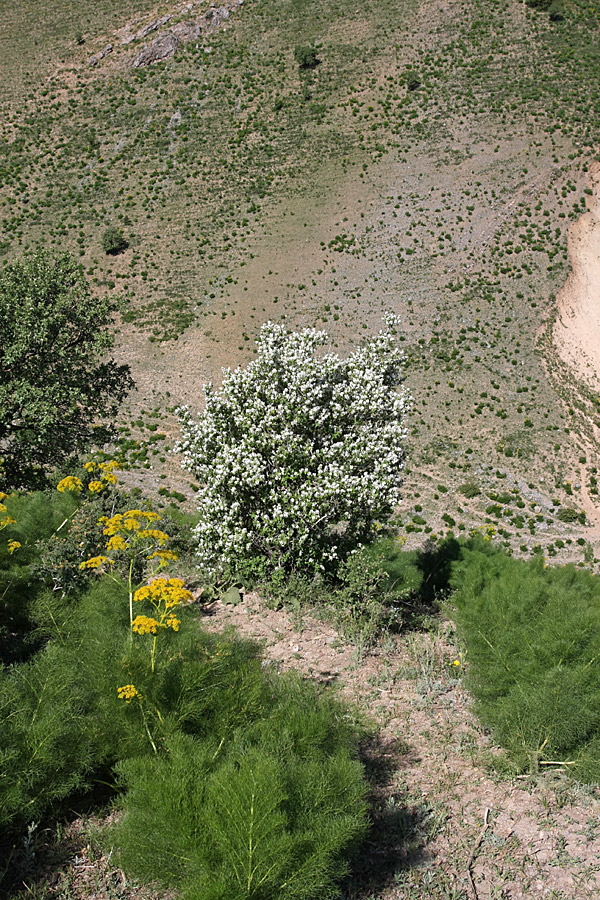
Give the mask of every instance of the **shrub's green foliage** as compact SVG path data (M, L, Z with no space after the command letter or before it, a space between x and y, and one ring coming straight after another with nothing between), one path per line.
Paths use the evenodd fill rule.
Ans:
M2 530L0 538L0 663L9 663L23 658L36 644L31 642L32 618L32 607L38 597L46 590L44 579L36 569L40 544L46 541L77 508L77 501L72 494L52 494L34 493L25 495L14 493L5 500L8 514L16 522ZM17 541L21 546L12 555L8 549L8 541Z
M108 255L117 255L127 249L130 245L122 233L117 227L113 225L106 228L102 236L102 245L104 252Z
M397 542L391 539L382 539L350 556L338 571L339 585L332 592L331 599L337 611L338 624L345 636L362 648L370 647L386 631L399 629L404 621L411 598L415 597L422 580L422 574L416 566L416 554L403 552Z
M181 734L169 744L168 753L143 760L130 760L118 768L128 790L124 800L125 814L110 836L122 850L122 864L141 878L155 880L181 889L183 897L222 900L234 900L256 896L263 898L337 897L335 882L346 870L344 852L365 832L366 822L360 765L349 757L344 732L325 720L316 697L299 690L290 696L283 690L285 716L263 717L248 732L242 730L231 744L223 745L212 732L202 741Z
M126 589L110 578L93 579L85 592L38 591L29 604L29 621L36 624L40 650L26 662L0 669L0 828L15 834L51 812L74 791L89 788L96 778L109 782L115 765L124 788L125 816L109 838L121 846L124 864L139 875L181 888L185 897L232 899L236 897L310 898L337 896L336 882L345 871L349 849L366 829L363 770L352 754L358 731L349 711L295 675L282 676L264 670L255 644L206 635L194 624L192 607L178 609L182 630L161 632L154 672L149 665L147 639L137 635L131 643ZM63 514L78 509L72 495L38 495L8 498L19 517L24 550L31 546L31 536L44 537ZM135 685L126 702L117 689Z
M575 567L544 568L542 560L520 561L481 545L465 551L463 560L455 565L453 579L457 627L467 652L466 682L476 698L478 712L521 769L560 763L577 779L600 781L600 626L600 579Z
M295 47L294 53L294 57L298 65L301 70L307 70L314 69L319 63L319 61L316 48L311 45L299 45Z
M94 424L100 417L112 415L132 383L127 368L105 358L106 351L113 344L109 329L115 304L109 297L92 297L79 267L68 254L54 256L45 251L39 251L5 267L0 274L0 470L4 486L29 486L42 479L45 472L64 461L68 456L89 446L94 436ZM108 434L104 431L98 438L102 443Z

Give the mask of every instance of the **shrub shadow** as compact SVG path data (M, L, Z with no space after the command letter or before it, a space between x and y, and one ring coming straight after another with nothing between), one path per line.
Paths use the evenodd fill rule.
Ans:
M376 896L385 888L395 883L402 872L422 861L425 855L426 827L430 812L427 806L416 803L404 795L401 789L394 786L395 778L400 768L414 761L411 751L403 741L389 739L378 734L369 737L361 746L360 754L369 786L368 798L371 821L371 828L365 842L359 847L351 865L351 870L342 885L342 897L346 900L354 900L371 895Z

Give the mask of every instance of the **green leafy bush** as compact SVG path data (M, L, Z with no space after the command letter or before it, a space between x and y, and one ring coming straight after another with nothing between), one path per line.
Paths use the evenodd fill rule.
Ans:
M542 558L526 562L514 559L481 544L464 551L463 560L455 565L452 579L458 631L467 651L466 683L476 698L477 710L485 724L492 728L496 739L510 751L518 769L561 766L577 779L600 781L600 707L597 700L600 690L600 579L572 566L545 569Z
M109 420L132 385L128 367L106 358L114 340L110 331L115 304L109 297L93 296L79 267L68 254L54 255L41 249L7 265L0 273L0 470L3 487L31 487L44 480L45 473L95 442L102 444L109 438L110 427L97 427L98 419Z
M104 252L108 255L117 255L125 251L130 246L120 229L115 226L110 226L103 232L102 239L102 245Z
M238 898L305 898L338 896L335 882L346 872L348 850L365 834L366 820L361 767L348 753L346 730L329 721L316 695L294 680L275 685L275 698L269 705L271 713L247 729L241 729L226 746L211 731L201 740L185 733L175 736L168 746L168 752L145 759L128 760L118 767L125 788L124 817L108 836L119 847L123 867L140 878L179 888L184 898L231 900Z
M403 552L395 540L382 539L350 556L338 571L338 582L329 597L336 611L336 622L345 637L362 649L372 646L385 632L399 630L420 586L422 575L415 563L415 554Z
M301 70L308 70L316 68L320 61L319 61L316 48L312 45L299 45L295 47L294 53L294 57L298 65Z

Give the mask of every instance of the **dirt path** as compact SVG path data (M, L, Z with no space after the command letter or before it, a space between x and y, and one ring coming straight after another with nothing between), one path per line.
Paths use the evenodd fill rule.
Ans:
M595 390L600 387L600 163L596 162L590 166L589 181L593 192L587 199L588 210L569 229L568 248L572 271L557 299L558 313L553 336L559 355L573 371L576 377Z

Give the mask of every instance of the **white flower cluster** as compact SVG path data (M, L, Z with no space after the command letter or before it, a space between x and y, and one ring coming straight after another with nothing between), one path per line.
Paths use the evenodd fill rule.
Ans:
M221 389L205 385L206 410L194 418L187 407L179 410L183 438L176 448L183 456L183 465L198 478L200 521L195 531L199 566L216 573L254 559L263 563L263 571L315 572L337 558L342 550L361 541L399 504L408 398L404 390L399 390L403 357L394 340L398 317L387 315L384 329L345 360L334 354L315 353L328 339L325 332L308 329L298 333L288 332L284 326L269 322L262 327L257 342L257 358L244 369L224 369Z

